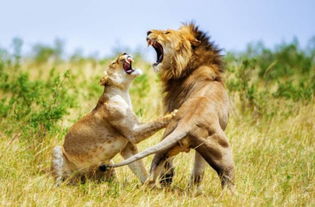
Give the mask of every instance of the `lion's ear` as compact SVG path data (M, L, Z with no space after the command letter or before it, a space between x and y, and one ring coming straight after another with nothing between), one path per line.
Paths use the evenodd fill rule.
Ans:
M104 71L104 75L100 80L100 85L105 86L108 82L109 76L108 76L106 71Z
M191 42L192 46L196 47L200 45L201 43L201 41L196 39L192 39Z

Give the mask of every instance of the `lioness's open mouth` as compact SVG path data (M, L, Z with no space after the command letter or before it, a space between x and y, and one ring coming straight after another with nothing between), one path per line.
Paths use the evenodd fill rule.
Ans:
M147 39L148 45L151 45L155 50L157 55L157 59L155 63L152 65L156 66L163 61L163 58L164 54L162 45L156 41L150 40L152 39Z
M134 72L134 69L132 69L132 64L133 60L129 55L125 60L123 64L124 71L128 74L130 75L130 74Z

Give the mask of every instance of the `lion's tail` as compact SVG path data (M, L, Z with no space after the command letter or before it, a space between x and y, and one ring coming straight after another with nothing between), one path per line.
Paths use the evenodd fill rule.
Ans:
M185 130L184 132L181 128L180 130L181 127L177 127L175 130L159 143L153 146L148 148L144 151L134 155L123 161L119 163L115 164L110 164L106 166L109 167L118 167L122 166L127 165L133 162L143 158L151 154L157 153L161 151L166 150L170 148L187 135L187 131Z

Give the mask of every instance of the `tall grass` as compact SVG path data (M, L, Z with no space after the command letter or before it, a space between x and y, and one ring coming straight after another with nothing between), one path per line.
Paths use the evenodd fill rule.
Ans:
M102 90L98 83L104 67L111 58L97 59L76 54L67 59L63 57L62 42L57 40L53 46L36 45L31 54L22 57L21 52L23 41L14 38L12 50L0 49L0 206L202 206L315 206L315 104L314 100L315 88L315 48L301 49L297 41L282 44L273 49L267 48L261 43L249 45L246 51L238 53L228 53L225 58L226 67L225 82L230 94L232 108L227 133L233 148L236 166L236 174L237 196L222 196L219 180L213 170L208 166L203 184L203 194L195 197L189 190L187 186L192 164L193 152L178 155L175 160L176 172L174 183L170 189L149 190L140 186L138 180L127 167L117 168L118 180L110 183L97 184L91 181L73 186L65 185L57 188L53 186L53 180L49 173L51 147L63 143L63 137L70 126L83 115L93 108ZM144 122L162 114L161 89L158 76L151 70L150 64L137 54L136 67L143 69L145 73L135 80L130 91L135 112ZM161 136L161 132L139 144L140 151L158 142ZM152 157L144 159L145 165L149 168ZM121 160L118 155L113 161L117 162Z

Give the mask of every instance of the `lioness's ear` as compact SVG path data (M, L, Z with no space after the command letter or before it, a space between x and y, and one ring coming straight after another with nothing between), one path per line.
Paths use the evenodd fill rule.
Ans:
M100 80L100 85L105 86L108 82L109 77L108 76L106 71L104 71L104 75Z

